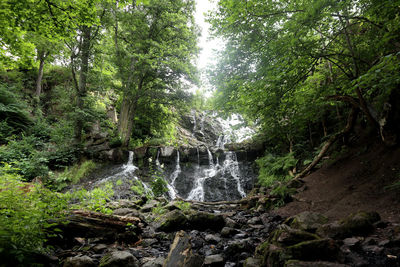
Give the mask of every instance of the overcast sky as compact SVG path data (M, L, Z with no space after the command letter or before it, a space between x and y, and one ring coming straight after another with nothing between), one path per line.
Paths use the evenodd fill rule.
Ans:
M201 29L201 36L199 40L200 53L198 60L198 67L201 71L205 71L205 68L213 63L214 60L213 51L215 49L221 48L222 44L221 40L209 40L209 24L205 22L205 13L213 9L216 5L208 0L196 0L196 11L195 18L197 23ZM204 73L201 76L203 87L208 87ZM202 88L205 89L211 89L209 88Z

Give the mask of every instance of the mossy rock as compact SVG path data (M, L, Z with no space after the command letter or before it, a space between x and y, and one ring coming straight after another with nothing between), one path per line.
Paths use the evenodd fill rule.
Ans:
M284 227L286 228L275 230L271 235L269 242L275 244L283 246L289 246L305 241L316 240L321 238L318 235L314 234L304 231L296 229L293 229L289 227Z
M290 258L294 259L305 260L336 260L339 250L338 246L334 240L326 238L327 239L322 239L306 241L290 246L285 249L285 253L290 256Z
M139 265L138 261L130 252L124 251L115 251L108 253L105 256L104 255L100 261L99 267L117 267L121 266L132 267L138 267Z
M177 230L185 229L187 226L187 217L179 210L174 210L165 214L157 221L156 230L159 231L169 232Z
M366 236L372 232L375 228L374 223L379 221L380 217L378 213L374 212L360 212L350 215L341 221L337 221L333 223L324 225L317 229L317 233L321 235L337 239L340 239L352 236Z
M285 221L285 225L286 224L293 228L306 231L309 232L315 233L316 230L322 225L327 223L329 218L319 213L306 211L289 218Z

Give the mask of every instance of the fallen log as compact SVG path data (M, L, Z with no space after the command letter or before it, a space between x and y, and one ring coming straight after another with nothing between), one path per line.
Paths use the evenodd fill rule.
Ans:
M95 212L80 210L76 210L69 213L63 221L55 224L49 231L56 233L61 233L61 235L57 235L48 241L52 244L59 244L69 245L74 242L78 238L93 238L100 239L102 242L107 243L122 242L131 244L137 242L140 238L142 223L141 219L137 217L110 215Z

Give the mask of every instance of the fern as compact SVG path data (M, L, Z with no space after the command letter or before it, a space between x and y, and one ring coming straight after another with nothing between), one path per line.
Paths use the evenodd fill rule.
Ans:
M257 160L256 161L260 169L259 172L259 183L263 186L267 186L267 187L271 186L276 182L282 182L286 181L290 179L289 170L293 168L297 164L298 160L294 158L293 152L282 156L273 156L271 153Z

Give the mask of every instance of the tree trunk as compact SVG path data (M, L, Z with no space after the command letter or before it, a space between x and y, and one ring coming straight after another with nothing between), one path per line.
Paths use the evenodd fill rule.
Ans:
M39 99L41 94L42 88L42 82L44 66L46 57L46 53L41 51L39 53L38 51L38 56L40 63L38 71L38 74L36 82L36 86L35 97L37 97Z
M300 173L294 179L298 179L303 177L309 172L318 164L330 147L333 144L340 138L345 136L349 134L352 130L356 121L359 109L354 107L352 107L352 109L348 117L347 124L345 128L340 132L331 137L324 145L321 150L320 152L308 166Z
M91 27L84 26L82 30L82 37L81 56L81 60L79 80L77 96L77 100L76 104L79 111L82 111L84 107L84 98L87 92L87 78L89 67L90 50L91 32ZM77 119L75 133L75 138L79 141L81 141L83 127L84 125L84 120L80 114Z
M129 141L132 133L133 127L133 122L134 118L135 108L130 98L128 97L124 97L121 108L121 113L120 115L118 128L122 143L122 147L126 147L129 145Z

